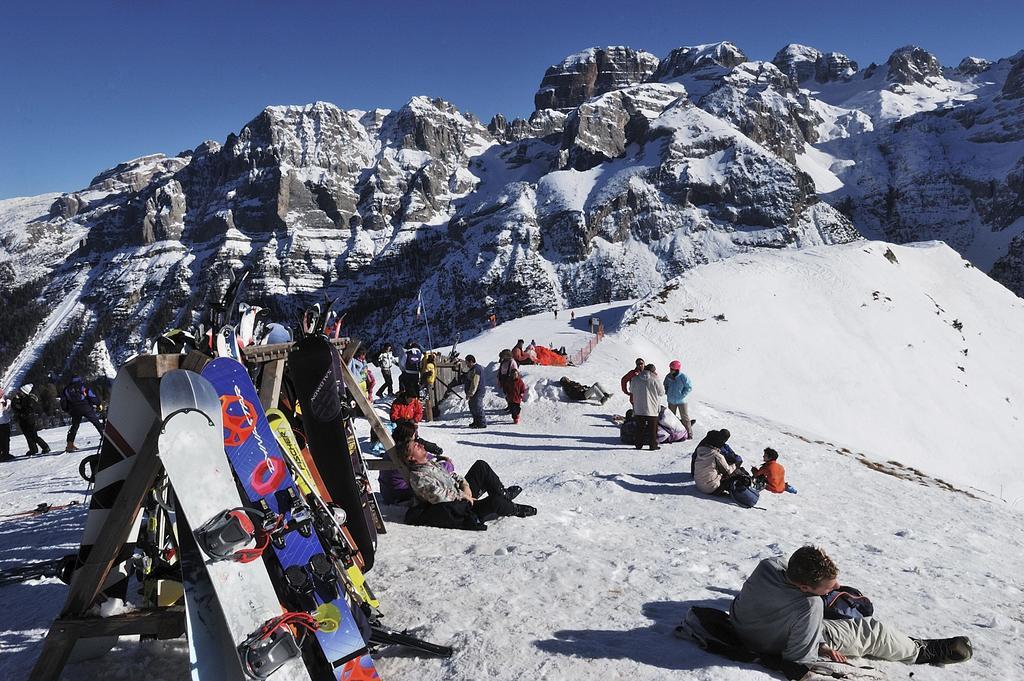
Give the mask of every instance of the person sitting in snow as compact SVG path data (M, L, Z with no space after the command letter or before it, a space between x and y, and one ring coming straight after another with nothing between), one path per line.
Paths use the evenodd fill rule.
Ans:
M410 395L403 390L400 390L390 408L390 419L396 423L400 421L407 420L417 423L421 421L423 417L423 410L421 401L416 397Z
M449 471L436 461L431 460L424 446L413 439L396 446L395 451L408 465L410 470L409 483L419 502L409 509L405 518L407 523L455 529L487 530L486 522L502 516L526 517L536 515L537 509L531 506L513 503L522 490L519 486L505 487L498 476L485 461L479 460L474 463L464 477Z
M838 566L821 548L808 545L797 549L786 562L779 558L768 558L761 561L745 582L730 607L731 619L737 634L746 646L755 651L779 656L790 662L811 663L820 657L845 664L848 657L865 657L914 664L945 664L965 661L973 657L972 644L965 635L944 639L915 639L872 617L848 619L825 619L823 597L839 587Z
M726 445L731 433L726 429L710 431L699 444L691 458L691 471L698 490L706 494L713 495L728 493L728 486L733 477L741 472L742 459Z
M751 472L755 485L774 493L788 492L794 494L798 491L785 481L785 471L783 466L777 462L779 455L777 451L767 446L763 453L764 464L759 467L752 467Z
M642 372L645 366L645 362L642 358L638 358L635 363L635 367L621 377L620 383L621 391L630 397L630 403L633 404L633 397L629 387L630 381Z
M524 348L524 339L519 339L511 351L512 359L519 365L529 364L532 363L526 356Z
M413 440L417 441L427 452L430 459L436 461L450 473L454 473L454 465L451 460L444 456L442 448L436 444L419 437L418 426L415 422L408 420L402 420L396 423L392 432L392 436L396 445L401 445ZM395 469L380 470L379 477L379 484L381 496L383 503L391 505L400 504L413 500L414 495L408 483L399 471Z
M595 400L602 404L606 403L613 395L598 383L595 383L588 387L564 376L558 381L560 385L569 399L574 401Z

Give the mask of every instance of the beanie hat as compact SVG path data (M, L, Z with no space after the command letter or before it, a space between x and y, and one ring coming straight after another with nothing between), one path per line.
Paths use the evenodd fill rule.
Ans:
M681 370L681 362L678 360L674 360L670 362L669 367L670 371L677 371Z

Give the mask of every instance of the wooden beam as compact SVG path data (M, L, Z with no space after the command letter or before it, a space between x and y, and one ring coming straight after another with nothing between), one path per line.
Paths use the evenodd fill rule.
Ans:
M157 453L157 442L160 430L160 420L155 420L148 433L145 442L108 515L107 520L90 552L89 557L74 573L67 599L61 614L65 616L81 615L89 609L98 596L119 552L128 540L146 493L151 489L161 466Z
M142 635L152 636L162 640L178 638L184 634L186 629L185 606L172 606L163 608L138 611L107 617L60 618L55 621L54 628L75 638L85 638L109 636Z
M264 410L268 410L272 408L276 408L282 387L286 360L284 359L275 359L277 360L268 361L263 368L263 372L259 389L259 397Z
M139 611L108 617L62 617L55 620L44 640L41 653L29 676L29 681L55 681L59 678L78 639L94 637L131 635L135 634L154 637L163 640L179 638L186 631L186 619L183 605L159 609Z
M242 349L242 354L244 359L247 364L255 364L264 363L281 359L286 359L293 343L280 343L282 344L264 345L253 345ZM344 351L348 344L351 342L349 338L343 337L329 339L331 343L341 351Z
M369 422L371 428L384 447L392 463L405 480L409 480L409 470L407 466L394 451L395 444L390 432L384 425L379 416L360 389L356 379L349 370L347 364L342 362L341 368L344 381L355 401L357 406Z
M180 354L161 354L157 355L140 355L129 361L126 365L132 365L134 368L134 373L137 378L144 379L158 379L166 373L179 368L182 357Z

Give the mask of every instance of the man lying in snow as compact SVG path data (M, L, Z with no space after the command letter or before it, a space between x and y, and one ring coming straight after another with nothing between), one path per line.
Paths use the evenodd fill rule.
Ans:
M442 448L436 444L419 437L417 424L411 420L400 420L394 426L392 436L396 444L402 444L414 439L428 452L428 458L435 460L449 473L454 473L454 465L451 460L444 456ZM384 469L379 472L379 484L380 492L383 503L391 505L401 504L413 500L414 495L408 483L399 471L392 469ZM380 446L380 454L384 453L383 446Z
M559 382L569 400L574 401L595 400L602 404L612 397L612 394L599 383L595 383L588 387L578 382L570 380L567 376L562 376Z
M413 525L426 525L452 529L487 530L485 522L501 516L529 517L538 513L535 507L512 502L522 490L519 486L505 487L497 475L485 461L477 460L464 477L448 471L437 462L431 460L425 448L414 439L401 444L396 444L395 451L410 467L410 485L420 503L410 508L406 515L406 522Z
M871 617L848 619L825 619L823 596L838 588L838 568L822 549L814 546L804 546L794 552L787 563L778 558L763 559L747 579L731 607L731 620L738 636L746 646L758 652L779 655L786 661L810 663L820 656L842 664L848 657L865 657L914 664L944 664L967 661L973 655L970 640L964 636L942 639L914 639Z

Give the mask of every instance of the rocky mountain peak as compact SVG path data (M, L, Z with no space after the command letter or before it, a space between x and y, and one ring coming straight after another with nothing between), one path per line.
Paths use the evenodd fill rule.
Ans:
M799 44L792 43L787 45L777 52L772 61L778 69L798 83L802 83L809 80L815 76L818 60L822 57L822 53L815 48Z
M858 69L858 65L844 54L837 52L823 53L813 47L797 44L789 44L777 53L771 62L782 72L800 84L813 80L823 83L850 79Z
M602 48L593 48L568 56L561 63L548 67L535 97L535 110L550 109L570 111L591 97L646 81L658 66L658 58L651 53L622 46L611 46Z
M858 70L858 64L843 53L837 52L830 52L822 55L816 62L815 81L823 83L850 79Z
M930 78L942 77L942 68L937 58L925 49L912 45L908 45L895 50L890 56L887 61L889 81L906 85L917 83L924 83Z
M958 74L965 76L972 76L977 75L988 69L994 63L986 59L969 56L963 59L955 69Z
M727 41L715 43L682 47L672 50L669 55L660 61L654 74L652 80L664 81L682 76L701 68L715 66L725 69L730 69L748 60L746 55L732 43Z

